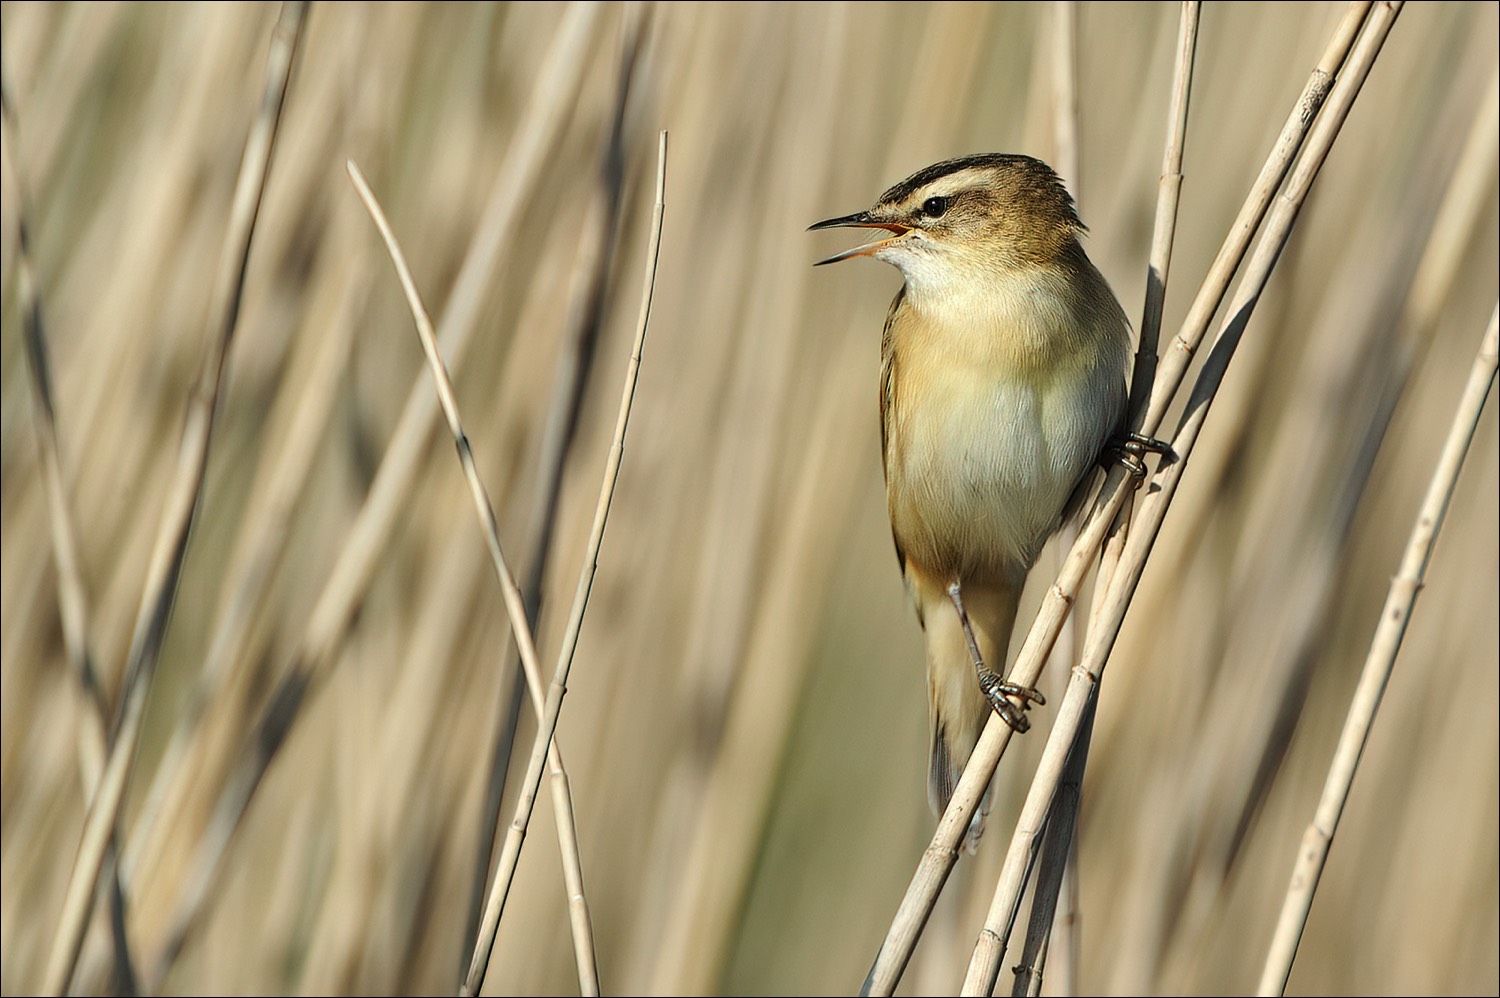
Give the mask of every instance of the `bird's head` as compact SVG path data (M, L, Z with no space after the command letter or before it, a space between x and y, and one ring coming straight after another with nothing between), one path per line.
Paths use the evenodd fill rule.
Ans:
M886 191L870 209L814 223L809 230L843 227L880 229L890 234L819 261L820 265L868 255L898 267L911 284L937 284L1056 261L1077 243L1078 233L1084 230L1067 189L1053 170L1038 159L1014 154L982 154L944 161L924 169Z

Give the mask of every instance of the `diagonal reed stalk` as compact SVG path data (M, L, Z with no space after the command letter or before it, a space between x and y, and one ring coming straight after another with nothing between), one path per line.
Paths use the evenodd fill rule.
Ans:
M59 609L67 660L82 700L78 730L80 771L85 788L95 788L104 762L108 723L106 698L97 673L89 638L89 607L78 548L75 520L67 493L64 463L59 444L52 374L41 300L33 268L29 230L29 201L20 171L17 124L8 80L0 82L0 113L15 186L18 246L17 261L26 361L31 387L39 460L46 497L53 555L56 563Z
M473 453L459 414L456 396L436 339L435 331L391 226L358 166L349 160L345 165L359 196L376 225L387 248L412 314L426 359L433 378L442 412L448 425L481 527L519 652L532 703L540 718L545 704L545 693L532 630L528 621L524 599L503 552L494 507L477 470ZM574 943L582 993L597 996L599 987L592 932L583 885L571 796L568 792L560 747L554 738L548 746L548 763L554 773L564 774L554 801L569 902L578 906L581 917L575 921Z
M623 198L627 108L638 69L649 10L631 4L622 29L615 94L593 197L576 265L564 351L558 362L537 461L539 476L533 504L533 520L520 544L525 575L521 592L533 629L541 619L544 587L562 495L564 473L570 457L603 322L608 278L615 256ZM500 675L514 678L502 692L500 716L489 753L489 769L462 944L460 972L467 968L470 941L476 936L492 864L502 802L513 753L522 700L529 680L516 661L518 653L513 642L506 647Z
M1101 616L1091 626L1082 663L1075 669L1046 746L1003 865L991 906L964 984L963 995L988 994L994 987L1024 883L1032 847L1125 615L1147 559L1229 363L1313 183L1396 18L1400 5L1380 4L1370 13L1307 139L1306 147L1272 208L1223 325L1193 389L1183 419L1171 443L1176 457L1159 469L1153 484L1157 486L1143 502L1137 528L1129 537L1119 569L1111 580Z
M1071 911L1069 898L1059 898L1066 882L1074 895L1077 891L1074 836L1081 800L1081 790L1097 697L1089 708L1068 760L1066 773L1046 819L1046 835L1022 962L1016 969L1012 995L1034 993L1040 989L1044 968L1055 948L1062 957L1053 976L1053 987L1062 993L1076 992L1077 916L1070 914L1061 923L1069 935L1061 940L1051 940L1056 912ZM1133 372L1131 399L1143 405L1157 364L1157 345L1177 223L1182 181L1182 164L1201 5L1193 0L1181 4L1165 149L1159 185L1142 320ZM1104 545L1095 591L1096 606L1088 619L1097 619L1107 585L1121 557L1131 505L1123 506ZM1060 635L1057 647L1071 646L1065 631Z
M1257 991L1258 995L1279 995L1284 992L1320 879L1359 764L1397 656L1461 470L1495 377L1500 343L1500 308L1497 304L1485 332L1443 448L1412 530L1397 575L1393 580L1312 822L1308 825L1299 848Z
M87 793L97 788L105 761L109 724L107 699L97 671L91 639L91 615L78 547L77 535L58 436L54 387L40 291L35 276L29 233L30 204L19 163L18 130L8 79L0 79L0 124L11 163L17 208L17 262L27 368L32 388L33 411L53 555L56 564L59 613L66 657L80 699L76 729L81 782ZM125 901L118 874L118 836L113 836L107 846L104 875L109 882L115 983L120 991L135 991L135 974L125 922Z
M1340 21L1295 105L1221 246L1166 357L1158 369L1148 404L1141 404L1132 417L1130 429L1150 435L1158 427L1204 335L1294 159L1302 147L1372 5L1355 2ZM957 856L957 845L1009 741L1012 729L996 718L991 718L902 900L867 981L868 994L887 995L893 992ZM1127 473L1118 464L1109 471L1102 489L1016 658L1009 680L1022 685L1034 684L1108 528L1128 497Z
M76 967L98 883L133 769L152 680L184 562L189 532L201 498L214 421L229 350L238 321L248 258L267 178L290 75L305 19L307 3L295 2L283 5L272 38L260 108L247 140L209 313L219 324L217 335L210 339L191 390L175 475L169 487L130 646L119 713L104 770L87 816L43 986L48 993L63 993Z
M556 667L532 749L515 816L508 829L467 974L459 993L463 995L480 994L498 929L543 774L543 764L553 740L570 669L596 571L598 555L616 486L652 304L665 203L667 133L662 131L659 138L656 189L638 322L626 375L613 438L583 564Z
M166 940L155 962L154 980L160 980L176 959L212 897L225 852L267 770L298 717L308 691L333 668L342 639L373 574L381 551L410 495L438 403L423 376L415 380L365 501L350 528L348 539L318 597L305 632L284 674L254 723L248 742L221 790L204 834L197 844L168 923ZM565 10L493 187L439 326L438 339L447 358L458 364L471 342L488 285L528 195L539 178L581 88L592 37L600 15L598 4L578 3ZM163 857L159 848L140 857L140 874L127 862L127 873L149 878Z

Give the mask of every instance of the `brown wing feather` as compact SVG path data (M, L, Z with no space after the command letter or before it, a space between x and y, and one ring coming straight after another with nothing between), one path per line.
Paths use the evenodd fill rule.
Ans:
M906 289L904 283L890 305L883 329L881 349L882 354L880 396L881 451L883 473L888 479L888 451L894 408L893 404L896 387L896 378L893 343L893 327L897 314L905 299ZM906 568L906 557L899 538L895 534L893 528L893 539L898 560L903 576Z

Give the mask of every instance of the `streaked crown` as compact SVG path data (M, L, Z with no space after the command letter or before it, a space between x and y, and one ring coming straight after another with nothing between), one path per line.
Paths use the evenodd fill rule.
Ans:
M951 253L1003 265L1046 262L1065 252L1085 228L1077 215L1072 198L1055 172L1042 161L1025 155L991 153L952 159L929 166L887 190L869 210L816 223L813 229L841 226L881 228L893 233L892 237L851 250L822 262L830 262L860 255L873 255L899 265L908 253Z

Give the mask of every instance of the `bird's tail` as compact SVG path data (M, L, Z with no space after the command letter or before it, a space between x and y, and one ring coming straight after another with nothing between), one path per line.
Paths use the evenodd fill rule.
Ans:
M935 814L940 817L948 805L990 713L990 704L980 689L974 664L956 611L944 586L925 586L916 578L912 579L926 635L931 736L928 783L929 801ZM1007 649L1018 606L1022 582L1001 585L965 583L961 593L984 662L994 672L1004 675ZM987 790L970 824L966 842L970 852L975 852L990 807L991 791Z

